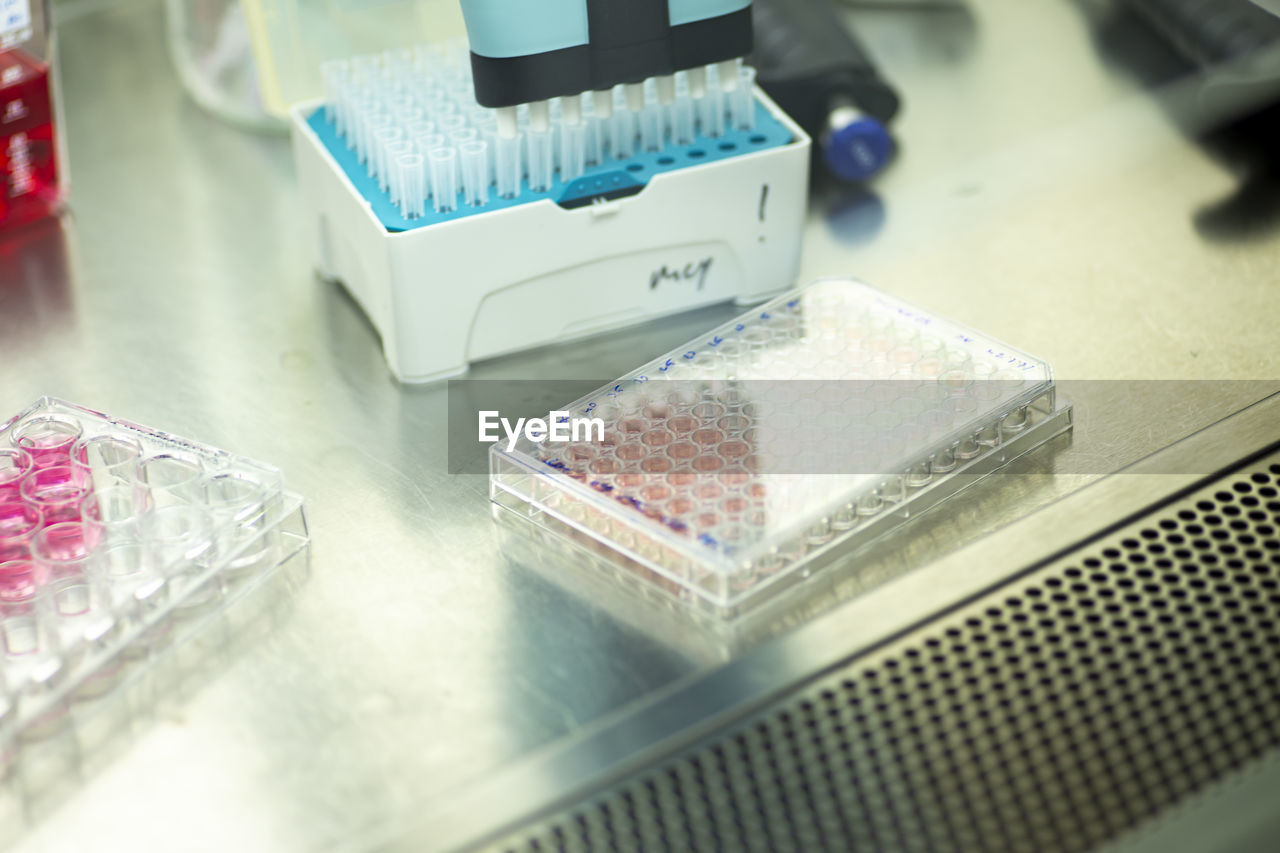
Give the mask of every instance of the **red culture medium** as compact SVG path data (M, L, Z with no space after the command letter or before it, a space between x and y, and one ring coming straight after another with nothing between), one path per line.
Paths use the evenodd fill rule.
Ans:
M19 49L0 49L0 229L28 223L55 214L61 201L62 189L59 181L51 84L48 65Z

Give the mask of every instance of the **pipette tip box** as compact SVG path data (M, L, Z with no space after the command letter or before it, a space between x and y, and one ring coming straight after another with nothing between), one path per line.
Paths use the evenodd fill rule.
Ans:
M0 776L16 763L29 790L71 778L101 743L129 728L133 717L151 710L138 704L140 696L153 695L155 672L172 670L167 662L190 657L172 654L213 633L212 624L248 626L265 585L306 554L308 537L301 496L287 489L280 470L218 449L47 397L0 424ZM50 749L71 742L69 765L49 762Z
M562 408L567 418L602 421L599 431L575 441L497 445L490 451L491 499L577 547L586 546L671 600L721 618L735 617L957 492L1071 427L1071 405L1058 398L1048 363L855 281L829 279L781 296Z
M330 72L327 99L300 104L290 111L295 157L319 274L342 283L376 326L391 373L408 384L462 375L474 361L601 332L701 306L733 300L754 304L794 284L808 189L809 137L755 86L753 72L744 68L739 96L692 104L683 75L677 75L676 104L662 103L651 84L642 112L631 111L619 86L607 116L596 115L592 96L578 99L571 115L552 103L546 134L522 106L516 177L496 159L500 146L492 113L474 103L465 44L359 58ZM463 155L478 155L478 141L488 150L486 177L468 184ZM379 151L402 152L408 173L395 171ZM364 109L370 91L381 92L382 112ZM370 140L383 130L389 142L379 147ZM441 205L437 186L447 188Z

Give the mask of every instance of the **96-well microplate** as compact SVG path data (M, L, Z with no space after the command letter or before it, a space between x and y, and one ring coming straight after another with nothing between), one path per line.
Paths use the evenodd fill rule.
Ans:
M818 567L827 558L861 545L1071 427L1070 406L1056 398L1050 366L1042 361L851 280L829 280L783 295L564 408L573 418L600 418L605 426L603 440L535 444L525 438L510 451L500 444L491 451L491 496L495 502L615 560L679 600L729 617Z

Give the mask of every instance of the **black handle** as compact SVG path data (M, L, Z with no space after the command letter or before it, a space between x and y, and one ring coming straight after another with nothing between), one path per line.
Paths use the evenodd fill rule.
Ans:
M862 112L886 123L896 115L900 105L899 97L892 87L882 79L869 54L864 50L827 0L755 0L755 51L751 60L758 71L760 84L780 106L814 137L820 136L832 109L842 101L849 102Z
M1241 58L1271 44L1280 43L1280 17L1248 0L1124 0L1156 29L1183 55L1202 66L1215 66Z

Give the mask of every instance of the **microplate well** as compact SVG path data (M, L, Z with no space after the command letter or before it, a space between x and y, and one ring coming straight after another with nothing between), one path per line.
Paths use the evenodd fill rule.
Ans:
M1071 427L1071 407L1057 398L1049 364L854 280L827 280L786 294L564 407L568 417L603 420L603 439L537 443L524 438L510 451L500 443L490 453L493 501L618 562L675 599L731 617L840 555L844 555Z

